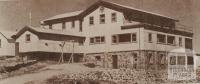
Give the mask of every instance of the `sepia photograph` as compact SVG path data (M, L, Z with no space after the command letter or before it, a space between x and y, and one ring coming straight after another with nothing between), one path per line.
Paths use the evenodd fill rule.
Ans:
M200 84L200 4L200 0L0 0L0 84Z

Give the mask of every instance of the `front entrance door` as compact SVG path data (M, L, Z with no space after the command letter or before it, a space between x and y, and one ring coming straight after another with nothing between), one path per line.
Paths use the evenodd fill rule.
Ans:
M112 65L113 63L113 68L116 69L118 68L118 56L116 55L112 55L113 62Z

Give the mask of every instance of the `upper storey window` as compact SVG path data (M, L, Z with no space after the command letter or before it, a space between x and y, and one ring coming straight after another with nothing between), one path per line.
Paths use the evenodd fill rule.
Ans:
M66 29L66 25L64 21L62 24L62 29Z
M0 38L0 49L2 45L1 40Z
M101 14L100 17L100 24L105 24L105 14Z
M165 45L166 41L166 36L161 34L157 34L157 43L164 43Z
M94 17L92 16L90 17L89 18L89 25L94 25Z
M71 23L72 28L75 28L75 21L72 21L72 25Z
M171 45L175 45L175 36L167 36L167 43Z
M179 46L182 46L182 39L183 38L179 37Z
M116 22L117 21L117 17L116 13L112 13L111 16L111 20L112 22Z
M152 43L152 33L148 33L148 42L151 43Z
M26 34L26 42L30 42L31 41L30 36L30 34Z
M49 24L49 29L52 29L52 24Z

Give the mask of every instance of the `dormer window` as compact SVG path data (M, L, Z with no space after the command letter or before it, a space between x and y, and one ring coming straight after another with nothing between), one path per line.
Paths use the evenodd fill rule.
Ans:
M105 14L101 14L100 17L100 24L105 24Z

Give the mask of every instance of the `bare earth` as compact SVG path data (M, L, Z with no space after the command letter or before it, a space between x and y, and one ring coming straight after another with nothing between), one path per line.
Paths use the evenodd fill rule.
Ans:
M42 81L46 79L50 78L54 76L68 73L74 73L82 71L85 71L92 70L92 69L82 66L84 65L78 64L61 64L59 65L50 65L40 70L40 72L36 73L22 75L8 78L6 79L0 80L0 84L24 84L30 81Z

